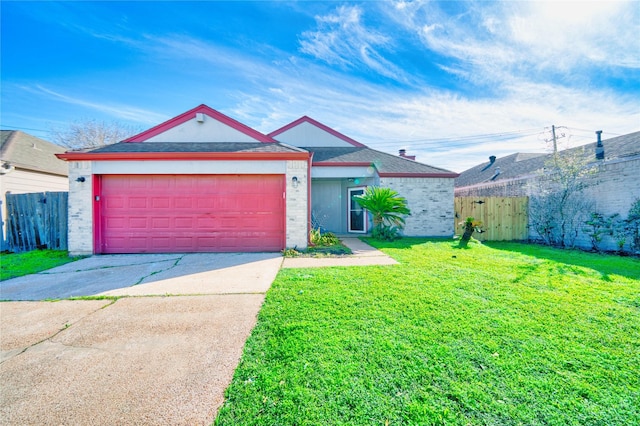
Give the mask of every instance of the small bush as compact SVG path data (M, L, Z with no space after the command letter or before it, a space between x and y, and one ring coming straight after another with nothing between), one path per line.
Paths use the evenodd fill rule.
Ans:
M335 245L340 243L340 241L334 233L328 232L323 234L320 230L316 228L311 230L310 235L310 241L312 245L319 246L330 246Z
M294 248L287 248L281 251L284 257L296 257L300 256L301 253Z

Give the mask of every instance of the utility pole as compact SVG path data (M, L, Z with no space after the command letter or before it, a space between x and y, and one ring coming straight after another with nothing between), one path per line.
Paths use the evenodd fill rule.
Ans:
M553 149L554 155L557 154L557 142L555 130L555 125L552 125L552 133L553 145Z

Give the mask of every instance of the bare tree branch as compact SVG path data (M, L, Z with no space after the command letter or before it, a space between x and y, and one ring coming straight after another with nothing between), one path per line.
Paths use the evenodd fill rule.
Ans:
M72 122L67 128L50 130L51 140L57 144L74 150L95 148L116 143L140 132L138 128L113 121L111 122L100 121L93 119Z

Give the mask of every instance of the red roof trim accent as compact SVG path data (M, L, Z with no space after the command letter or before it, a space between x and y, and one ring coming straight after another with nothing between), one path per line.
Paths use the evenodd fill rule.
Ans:
M421 177L430 178L455 178L460 175L456 173L379 173L379 177L398 177L417 178Z
M426 178L455 178L460 175L456 173L408 173L404 172L400 173L388 172L381 172L377 171L378 177L389 177ZM371 166L375 167L375 163L367 162L321 162L319 163L313 163L313 167L338 167L342 166L347 167L366 167Z
M287 131L305 122L307 122L344 141L354 146L359 147L366 147L366 145L356 141L341 133L311 118L307 116L304 116L286 125L281 128L274 131L268 134L269 137L274 137Z
M367 167L372 165L375 166L375 164L371 162L314 162L313 165L315 167L339 167L343 166L350 167L357 167L362 166Z
M196 113L203 113L261 142L277 142L272 138L237 121L203 104L194 108L141 133L124 140L122 142L142 142L188 121L194 118Z
M311 157L309 152L270 153L258 152L247 152L243 153L233 152L208 152L204 153L192 152L146 152L142 153L138 152L132 153L94 153L68 152L61 154L56 154L56 157L68 161L128 161L151 160L171 161L172 160L276 160L307 160Z

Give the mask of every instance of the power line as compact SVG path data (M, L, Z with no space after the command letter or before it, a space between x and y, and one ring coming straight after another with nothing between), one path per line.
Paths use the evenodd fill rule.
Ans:
M383 141L383 143L372 141L367 145L378 147L394 147L400 144L407 144L412 147L427 147L443 145L447 147L463 147L477 145L484 142L493 142L509 140L533 136L544 132L540 129L532 129L528 131L522 131L506 132L491 134L457 137L409 140Z
M522 134L526 135L539 133L541 128L534 128L530 129L518 130L495 133L460 136L455 137L433 138L426 138L407 140L395 140L397 139L383 141L381 142L405 143L426 142L424 143L433 142L460 141L490 138Z
M0 125L0 127L7 128L9 128L19 130L26 130L42 132L49 132L49 130L38 129L32 128L22 127L7 125L3 123L3 124Z

